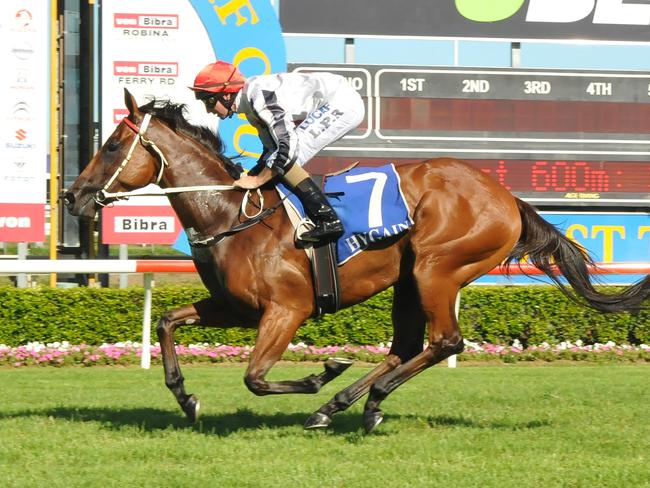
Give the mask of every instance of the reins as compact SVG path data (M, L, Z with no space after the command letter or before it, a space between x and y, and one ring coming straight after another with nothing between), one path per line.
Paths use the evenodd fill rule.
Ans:
M126 200L131 197L148 196L162 196L179 193L201 191L210 191L208 190L219 191L233 190L237 187L233 185L200 185L198 186L191 186L171 188L160 188L156 191L146 190L142 188L126 192L117 192L113 193L102 191L103 200ZM104 206L107 204L98 202L100 205Z
M260 212L254 216L243 222L235 225L228 230L211 237L201 239L194 237L189 239L190 246L198 248L202 248L209 247L216 244L226 237L230 236L251 227L264 220L278 209L283 203L287 196L283 196L275 205L266 209L260 209Z
M152 118L151 114L145 114L143 121L139 127L127 118L122 119L124 123L136 133L135 137L126 156L101 190L92 197L98 205L103 207L115 200L127 200L131 197L148 196L157 196L200 191L225 191L238 189L233 185L203 185L168 188L160 188L155 191L140 189L124 192L108 192L108 188L113 184L129 162L139 141L145 147L151 147L160 159L160 166L155 183L160 184L165 168L169 164L163 153L154 142L144 136ZM274 206L264 209L264 198L262 192L257 188L259 203L259 212L254 215L249 215L246 210L250 199L250 190L246 190L241 205L241 212L248 220L234 226L226 231L211 237L199 240L192 239L190 244L195 247L207 247L217 243L224 238L246 229L258 223L268 217L279 208L287 197L285 196Z

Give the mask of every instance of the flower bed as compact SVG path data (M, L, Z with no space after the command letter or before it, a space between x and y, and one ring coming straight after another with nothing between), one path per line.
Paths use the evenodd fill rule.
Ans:
M497 361L506 363L540 361L546 362L560 360L600 362L650 362L650 346L643 344L639 346L619 345L612 343L585 345L581 341L560 343L555 345L545 343L524 349L517 340L511 345L482 344L465 341L465 351L458 356L458 361ZM106 344L100 346L72 345L66 342L45 344L34 342L18 347L0 346L0 366L11 367L40 366L57 366L133 365L140 364L142 349L140 344L133 342ZM321 361L333 356L344 357L364 362L377 363L388 353L390 345L380 344L376 346L355 346L351 345L318 347L300 343L289 347L281 359L291 361ZM176 349L181 364L240 362L247 361L253 349L249 346L232 346L220 344L197 344L188 346L178 345ZM156 344L150 347L152 364L161 364L160 346Z

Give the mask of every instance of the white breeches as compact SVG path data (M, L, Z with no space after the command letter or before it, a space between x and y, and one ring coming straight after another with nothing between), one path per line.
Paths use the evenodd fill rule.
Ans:
M303 167L311 158L323 148L336 141L357 127L365 117L365 108L361 96L350 86L346 83L342 83L340 88L334 97L307 116L303 122L295 129L295 133L298 137L296 163Z

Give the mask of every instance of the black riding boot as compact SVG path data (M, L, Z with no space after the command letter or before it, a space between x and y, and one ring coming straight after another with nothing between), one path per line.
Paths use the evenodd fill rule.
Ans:
M323 193L311 178L307 178L294 187L294 193L300 200L308 217L314 222L314 228L301 234L300 240L308 242L329 242L334 241L343 235L344 231L343 225L336 213L327 200Z

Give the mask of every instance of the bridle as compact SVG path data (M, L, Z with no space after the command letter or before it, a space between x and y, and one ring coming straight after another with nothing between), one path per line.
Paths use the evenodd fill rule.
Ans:
M102 189L95 193L93 198L97 205L104 207L109 203L116 200L122 200L134 196L158 196L162 195L195 191L216 191L233 190L237 187L233 185L202 185L160 189L154 192L141 189L132 191L108 193L109 187L114 183L130 161L136 146L140 143L146 148L151 148L158 156L160 163L158 174L155 183L159 185L165 169L169 164L161 149L152 141L144 136L145 135L153 115L146 113L139 127L127 118L121 119L136 135L125 157L113 174L109 179ZM248 201L249 192L247 190L244 200ZM263 205L263 197L260 203Z
M159 156L160 166L155 183L159 185L165 169L169 164L161 149L152 141L145 136L153 115L146 113L139 127L127 118L121 119L136 135L125 157L103 188L92 196L97 205L104 207L112 201L128 199L133 196L154 196L197 191L218 191L233 190L237 188L233 185L204 185L167 188L162 188L155 192L141 189L132 191L111 193L107 190L117 179L129 162L136 147L140 143L146 148L150 148ZM264 209L264 198L262 193L258 188L259 210L256 215L248 215L246 210L249 202L250 190L246 190L241 206L241 211L249 220L220 235L219 239L228 235L233 231L238 232L264 219L279 207L279 203L268 209ZM215 238L210 238L211 243Z
M127 118L123 118L123 122L136 133L135 137L126 156L102 189L97 192L93 198L98 205L105 206L106 202L109 198L119 198L116 194L112 194L108 192L109 187L114 183L130 161L136 146L140 143L146 148L151 148L158 155L160 163L158 174L155 183L159 184L163 176L164 170L168 163L163 153L154 142L144 136L145 135L152 117L151 114L145 114L142 122L139 127Z

